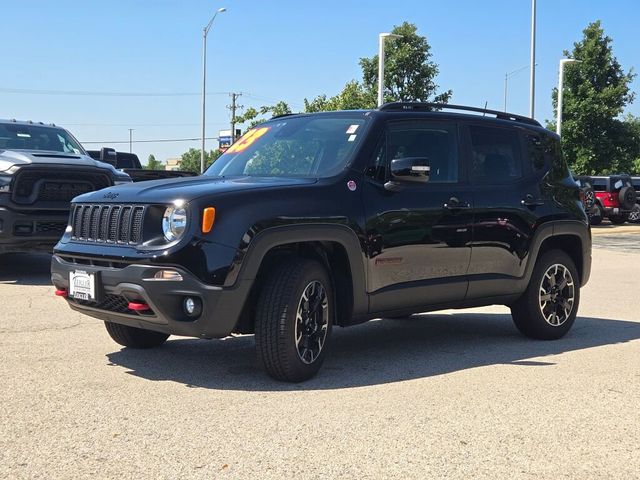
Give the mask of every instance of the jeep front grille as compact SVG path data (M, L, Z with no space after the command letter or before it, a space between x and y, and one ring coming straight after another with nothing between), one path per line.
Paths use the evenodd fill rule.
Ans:
M129 205L97 205L77 204L72 207L71 216L72 238L77 241L131 244L139 244L142 240L143 223L145 211L145 206Z

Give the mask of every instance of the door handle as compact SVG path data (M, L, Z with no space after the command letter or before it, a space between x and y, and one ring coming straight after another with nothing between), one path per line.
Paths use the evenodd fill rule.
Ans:
M452 210L469 209L472 207L469 203L461 203L458 198L454 197L451 197L443 206L444 209Z
M532 207L540 206L544 205L544 201L541 199L536 199L533 195L529 194L528 193L522 201L521 199L521 203L523 206Z

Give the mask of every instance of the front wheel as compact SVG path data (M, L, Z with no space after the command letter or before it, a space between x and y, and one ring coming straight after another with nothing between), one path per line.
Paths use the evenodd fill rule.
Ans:
M601 208L597 205L596 204L592 211L588 214L590 224L593 225L598 225L602 223L603 217L603 212Z
M119 344L126 347L138 349L144 349L153 348L162 345L167 339L169 335L158 332L132 327L107 321L105 321L105 326L107 331L113 340Z
M296 258L292 258L282 264L266 278L257 303L255 329L256 350L259 362L271 376L279 380L293 382L301 382L314 376L322 365L330 338L334 314L334 301L332 283L326 270L318 261Z
M565 252L558 250L552 250L542 254L537 261L527 289L520 298L511 308L512 316L515 324L519 331L529 337L544 340L554 340L562 337L570 330L576 318L580 296L580 283L577 270L572 260Z

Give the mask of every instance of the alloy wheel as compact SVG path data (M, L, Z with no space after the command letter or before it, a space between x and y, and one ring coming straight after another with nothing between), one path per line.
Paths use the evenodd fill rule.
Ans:
M575 301L575 284L572 275L568 268L561 264L554 264L548 268L542 279L539 290L539 307L545 321L550 325L556 327L562 325L569 319L573 310Z
M329 322L329 310L327 293L321 282L317 281L312 281L305 288L298 303L295 325L295 340L297 352L301 361L306 364L312 364L319 356L324 346L327 334Z

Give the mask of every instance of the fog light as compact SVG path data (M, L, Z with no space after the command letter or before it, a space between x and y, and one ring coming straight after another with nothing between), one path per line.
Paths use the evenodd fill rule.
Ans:
M186 298L184 303L185 309L186 312L191 315L194 313L196 307L195 302L192 298L188 297L189 298Z
M183 309L186 314L191 317L199 316L201 312L202 308L202 304L200 298L189 297L185 297L183 301Z
M182 281L183 279L182 275L178 272L174 270L160 270L155 273L153 278L154 280L169 281Z

